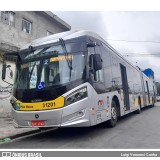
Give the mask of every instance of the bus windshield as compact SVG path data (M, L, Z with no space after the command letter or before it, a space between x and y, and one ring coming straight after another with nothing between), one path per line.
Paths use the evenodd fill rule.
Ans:
M48 58L47 57L40 60L37 60L25 63L21 63L18 68L18 74L16 86L17 89L37 89L39 90L44 88L58 85L62 85L66 83L68 83L75 80L83 79L84 76L86 71L85 68L85 60L84 62L85 57L84 52L76 52L78 53L71 54L69 53L67 57L63 54L59 54L55 56L52 56ZM70 60L72 64L72 68L71 69L68 65L68 60Z

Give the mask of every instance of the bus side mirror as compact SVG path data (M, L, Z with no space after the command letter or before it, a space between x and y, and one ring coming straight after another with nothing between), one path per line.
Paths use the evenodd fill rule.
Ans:
M93 57L94 71L97 71L102 69L102 60L100 54L94 54Z
M5 62L2 67L2 80L5 80L6 74L6 69L7 67Z

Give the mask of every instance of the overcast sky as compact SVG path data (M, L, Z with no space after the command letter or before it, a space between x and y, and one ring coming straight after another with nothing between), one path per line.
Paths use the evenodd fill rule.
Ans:
M104 12L92 11L65 11L61 12L59 11L54 13L65 21L70 24L73 30L78 29L82 29L94 31L104 38L110 44L120 53L123 55L130 55L125 57L135 65L137 64L142 70L147 68L151 68L155 73L155 80L160 82L160 56L129 56L137 53L140 54L160 54L160 12L153 11L141 12L136 11L132 12L131 11L119 12L115 12L108 11ZM140 41L146 41L144 42L138 42Z

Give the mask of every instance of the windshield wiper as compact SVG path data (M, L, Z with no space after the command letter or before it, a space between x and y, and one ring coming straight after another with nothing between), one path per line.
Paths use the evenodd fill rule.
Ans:
M29 73L29 83L31 78L31 77L36 64L36 62L34 62L34 64L30 72Z
M59 38L59 40L61 44L63 51L64 52L67 63L70 70L70 77L71 77L72 63L72 57L70 60L69 57L66 47L64 40L61 38Z

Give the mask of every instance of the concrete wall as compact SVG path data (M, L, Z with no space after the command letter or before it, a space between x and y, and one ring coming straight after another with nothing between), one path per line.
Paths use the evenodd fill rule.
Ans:
M69 30L69 28L65 27L66 26L61 23L56 21L57 20L53 18L52 13L48 15L46 12L36 11L27 11L29 12L23 11L15 11L15 27L9 25L4 23L5 22L0 21L0 54L10 51L15 51L17 50L24 45L31 42L33 40L38 38L47 36L47 31L49 31L53 33L57 33ZM22 20L25 19L26 19L32 23L32 25L31 34L23 32L22 29ZM2 70L2 63L0 59L0 86L6 87L8 84L1 80ZM7 81L11 83L13 83L14 77L12 78L10 78L7 74L6 79ZM15 65L12 63L8 62L6 63L11 65L11 68L10 68L14 73L15 69ZM62 19L61 22L63 22L65 23Z
M1 100L3 99L0 99L0 118L7 118L5 117L10 118L11 116L11 105L9 100L5 99Z
M24 11L14 11L15 15L15 27L10 26L1 21L0 22L0 56L5 52L12 51L16 51L21 47L26 44L31 42L33 40L38 38L47 36L47 31L54 33L57 33L70 30L69 25L67 24L62 20L57 17L56 18L52 17L56 15L53 14L48 12L39 12L41 11L36 12L32 11L28 12ZM9 117L10 117L11 110L11 106L9 100L5 99L1 99L5 93L0 91L0 118ZM28 20L32 23L32 27L31 34L26 33L22 31L22 20L23 18ZM11 69L14 73L15 72L15 65L13 62L7 61L7 65L11 65L10 69L7 69L6 80L7 81L11 83L13 83L14 82L15 74L13 74L13 78L9 76ZM2 72L2 61L1 56L0 59L0 90L2 86L3 87L7 87L9 85L8 84L1 80Z
M14 83L15 75L15 71L16 67L14 63L9 61L7 61L6 64L11 66L11 67L6 69L6 79L5 80L10 83L13 84ZM0 87L7 87L9 84L1 80L3 79L1 79L2 73L2 62L0 62ZM13 72L13 76L12 78L11 72Z
M0 21L0 33L1 31L0 38L0 42L4 42L9 44L14 45L17 47L20 47L27 43L28 43L33 40L42 37L47 36L47 31L49 31L53 33L57 33L62 32L68 30L64 28L61 24L57 23L54 19L42 12L36 11L38 12L29 11L31 12L20 11L16 11L15 14L15 27L12 27ZM26 33L22 31L22 19L24 18L32 22L32 29L31 34Z

